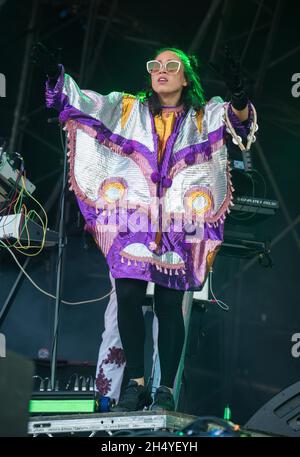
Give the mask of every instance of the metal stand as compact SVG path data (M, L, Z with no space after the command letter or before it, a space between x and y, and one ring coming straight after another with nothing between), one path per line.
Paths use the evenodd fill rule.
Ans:
M59 239L58 248L58 257L56 277L56 291L54 323L53 342L51 358L51 387L53 391L55 387L56 375L57 352L58 332L59 316L59 312L61 300L62 271L63 252L65 245L65 197L67 182L67 139L66 137L64 148L64 163L63 176L62 191L60 203Z

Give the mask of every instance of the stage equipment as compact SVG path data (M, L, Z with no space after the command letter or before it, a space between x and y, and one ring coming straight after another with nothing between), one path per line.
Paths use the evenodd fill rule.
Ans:
M44 236L44 232L42 226L36 222L29 219L25 220L23 213L19 213L10 215L0 216L0 240L6 240L12 242L18 240L23 241L26 243L30 243L30 247L40 246L43 241ZM54 246L58 244L58 233L52 230L47 229L45 238L44 243L44 247Z
M262 198L258 197L244 196L238 196L234 198L234 205L232 209L233 213L251 213L255 215L262 216L274 216L279 208L279 203L275 200ZM260 220L262 219L260 216Z
M13 437L26 436L27 432L29 417L29 410L28 406L32 392L32 386L33 364L32 362L14 353L7 350L6 357L0 357L0 433L0 437Z
M245 428L259 432L271 433L278 436L296 437L300 437L300 380L294 384L286 388L276 395L256 412L249 420L245 426Z
M122 413L88 414L73 415L71 416L61 415L53 416L33 417L30 419L28 431L29 435L52 434L70 433L83 432L89 432L91 437L99 431L137 430L151 429L154 430L164 429L173 430L180 430L196 419L197 417L173 412L166 412L138 411L140 412Z
M20 154L16 153L8 154L7 152L3 151L3 147L0 147L0 205L4 202L9 199L9 193L15 189L19 191L22 189L23 184L21 179L22 171L22 167L23 159ZM35 191L35 187L26 177L24 180L26 190L31 194ZM20 162L19 167L20 165L21 170L18 170L15 164L16 162Z

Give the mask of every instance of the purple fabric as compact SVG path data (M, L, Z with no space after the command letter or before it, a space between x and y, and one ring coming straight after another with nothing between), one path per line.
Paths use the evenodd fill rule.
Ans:
M123 147L123 152L127 154L129 154L133 153L134 149L133 150L132 142L126 142Z
M157 183L161 180L161 176L160 173L155 171L155 173L154 171L151 175L151 179L153 183Z
M185 156L185 161L187 165L193 165L195 163L196 159L196 154L193 152L189 153Z
M186 274L184 275L180 272L178 276L174 274L170 276L157 271L156 266L145 262L145 266L138 269L133 264L122 263L120 253L127 246L133 243L140 243L148 247L150 243L155 241L157 231L152 231L146 218L145 232L139 232L135 233L131 232L126 225L121 227L121 232L112 245L107 256L107 261L113 277L118 278L131 278L157 282L163 286L183 290L188 290L200 288L202 286L197 279L194 273L193 260L192 254L193 244L186 242L186 237L187 233L192 234L191 232L181 231L174 231L174 227L171 222L169 232L162 232L162 244L161 249L158 255L162 255L168 252L176 252L184 260ZM96 210L77 198L78 204L87 224L87 228L92 234L97 222L103 225L109 224L109 218L97 215ZM222 241L223 235L224 225L221 224L217 227L209 227L205 223L203 240L211 240ZM127 215L131 214L136 210L130 210ZM115 219L119 223L119 217Z
M97 120L91 116L87 115L70 105L68 97L62 93L64 80L64 68L60 64L61 72L55 86L51 80L46 81L46 103L47 107L56 109L60 111L59 120L64 123L71 118L94 129L97 133L97 138L101 143L106 139L121 147L124 153L130 154L135 150L145 156L154 170L157 171L158 137L155 130L155 125L153 116L151 113L151 123L155 152L154 154L144 145L134 140L129 140L119 135L112 133L102 122ZM186 114L178 117L174 126L174 130L167 142L165 153L162 161L160 167L162 177L166 177L167 169L183 158L187 157L187 164L192 164L192 160L196 153L204 154L207 159L210 159L211 153L209 143L214 143L222 139L224 135L225 125L217 130L208 134L209 141L190 146L179 151L170 158L174 144ZM242 128L244 127L232 111L231 105L230 107L234 122ZM252 112L250 103L250 110Z
M97 215L96 210L95 208L88 205L83 201L77 197L76 197L78 205L84 218L86 223L89 227L89 228L94 229L97 219Z
M196 161L196 154L201 154L206 160L210 160L212 154L209 140L208 140L201 143L189 146L177 152L171 157L170 162L171 167L175 165L179 160L184 159L188 165L192 165L195 157ZM224 129L222 126L217 132L219 132L218 135L222 140L221 132L223 133ZM187 161L191 161L188 164Z
M206 224L204 224L204 239L207 240L209 240L208 239L217 241L219 240L223 240L224 230L224 224L220 224L216 227L208 227L208 225Z
M162 180L162 186L165 188L170 188L172 186L172 182L173 182L171 178L164 177Z
M107 259L113 278L120 278L125 277L137 279L142 279L146 281L153 281L164 286L176 289L187 290L194 282L193 271L186 271L186 275L172 276L165 274L163 274L156 269L156 266L149 263L145 263L145 266L138 269L133 265L129 265L126 263L122 263L120 259L120 252L128 245L134 243L141 243L148 246L150 242L155 240L156 232L143 233L139 232L134 235L130 234L126 237L116 239L108 254ZM166 246L166 235L164 232L163 236L164 240L163 241L164 250L168 250L167 248L172 246L174 251L186 260L186 253L184 252L182 247L175 247L171 242ZM187 283L186 277L190 280ZM181 234L181 238L185 235Z
M234 112L231 103L229 103L228 114L229 119L231 123L237 134L243 138L246 138L249 133L251 124L253 120L253 112L252 108L251 103L252 102L248 101L248 107L249 113L247 121L243 122L240 121Z
M201 288L202 285L196 277L194 271L192 252L193 245L185 242L185 232L177 233L172 232L162 234L162 254L169 251L178 253L185 262L185 275L180 272L178 276L174 274L170 276L157 271L156 266L148 263L138 269L132 264L122 263L120 259L120 252L128 245L134 243L141 243L147 246L155 237L155 233L143 233L129 234L125 237L116 239L107 256L107 260L111 273L114 278L126 278L141 279L147 281L152 281L166 287L183 290L193 290ZM205 225L204 237L211 240L222 241L224 226L214 227L209 228ZM203 258L203 262L206 262L206 258Z
M195 162L197 154L201 154L208 161L211 157L212 152L211 145L225 138L225 124L215 131L208 134L208 140L201 143L189 146L172 155L175 142L179 132L185 119L186 112L177 118L172 133L168 139L161 164L157 164L158 152L158 136L155 130L154 118L150 114L154 149L154 154L147 147L135 140L129 140L110 131L103 123L84 113L70 105L68 97L62 93L64 80L64 70L61 66L61 72L55 85L52 80L46 82L46 102L48 107L57 109L60 113L60 121L65 122L71 118L94 129L97 133L97 139L101 142L108 140L114 144L120 146L125 154L131 154L134 150L143 155L149 162L153 170L151 176L152 182L157 183L157 194L160 198L164 193L164 189L172 186L172 181L168 176L169 169L181 159L185 159L186 165L191 165ZM177 232L171 222L170 232L162 231L162 209L160 204L157 230L162 232L162 241L158 255L162 255L168 252L175 252L183 259L185 274L180 271L177 276L172 269L172 275L158 271L155 265L148 263L138 268L134 265L127 262L122 263L120 253L127 246L134 243L141 243L149 248L155 242L157 231L151 227L146 215L144 231L131 232L127 225L128 217L134 214L135 210L127 210L126 214L118 213L114 223L119 224L119 233L113 240L106 258L113 278L135 278L154 282L166 287L183 290L194 290L202 287L194 272L193 244L187 242L187 232L183 229ZM77 197L78 204L86 222L86 228L95 235L97 227L112 223L109 216L103 215L103 211L97 211ZM224 224L219 223L215 227L204 224L203 239L199 240L202 244L206 241L222 242L223 238ZM248 125L243 125L233 113L231 105L229 105L229 114L231 121L238 132L242 131L247 134ZM206 257L200 253L197 259L201 265L206 261ZM249 104L250 109L249 126L251 121L251 105Z
M218 129L212 132L208 133L208 138L210 143L212 144L216 143L224 138L225 130L226 129L225 124Z
M71 119L75 120L94 129L97 133L97 138L100 142L106 139L121 147L124 153L129 154L133 152L134 150L142 154L148 161L154 170L156 167L156 163L152 152L144 145L135 140L129 140L112 132L101 122L91 116L86 114L69 104L69 98L62 92L64 80L64 69L61 64L61 72L55 85L52 80L48 79L46 82L46 106L49 108L54 108L60 112L59 117L60 122L64 123Z
M64 77L65 73L64 68L60 63L59 67L60 69L60 73L57 80L53 80L51 77L46 80L46 104L47 108L52 108L60 111L63 109L66 102L67 101L65 97L62 97L62 92L64 84Z

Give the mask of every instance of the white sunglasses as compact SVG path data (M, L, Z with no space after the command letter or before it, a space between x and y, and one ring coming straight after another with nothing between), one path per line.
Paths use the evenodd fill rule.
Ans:
M167 73L173 74L177 74L181 66L181 62L176 60L170 60L164 64L163 65L160 61L154 60L150 60L152 61L148 61L146 65L148 73L153 74L155 74L159 72L164 68L165 69Z

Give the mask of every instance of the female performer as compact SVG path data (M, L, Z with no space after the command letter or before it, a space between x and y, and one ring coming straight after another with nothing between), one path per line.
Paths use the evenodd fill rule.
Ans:
M231 102L224 102L218 96L206 102L200 82L196 59L175 48L164 48L155 53L154 58L145 64L149 75L149 89L134 96L116 91L104 96L89 90L81 90L69 75L49 57L44 59L48 79L46 85L46 106L60 111L59 118L67 130L69 143L70 187L75 193L87 227L105 256L112 276L115 280L118 310L117 321L130 380L113 411L122 412L140 410L151 405L152 410L175 410L172 389L182 350L185 335L182 311L183 292L201 289L223 239L224 221L232 203L231 177L227 154L226 140L228 132L243 150L242 136L247 137L247 150L255 139L254 134L257 128L255 110L245 93L238 67L228 52L224 76L231 95ZM161 371L161 385L156 391L153 403L144 379L144 322L142 310L148 281L155 282L154 308L159 323L158 346Z

